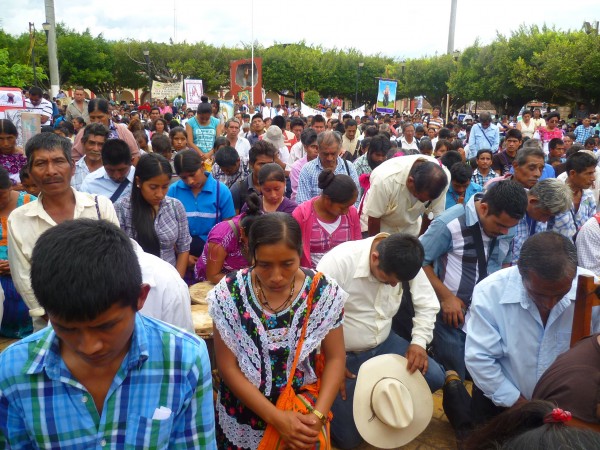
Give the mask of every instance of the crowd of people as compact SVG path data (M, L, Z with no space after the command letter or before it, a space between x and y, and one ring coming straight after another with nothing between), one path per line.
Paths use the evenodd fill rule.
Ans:
M442 117L438 106L429 113L342 115L338 98L322 100L323 113L304 118L295 105L248 105L236 99L234 117L225 118L217 100L204 99L195 111L188 110L182 97L140 105L118 105L103 98L86 99L82 88L76 88L73 101L53 115L39 88L31 87L27 103L42 116L42 131L17 148L18 130L11 121L0 119L0 283L4 296L0 335L21 339L0 354L0 446L11 448L177 448L272 449L284 442L290 449L355 448L364 441L384 449L404 445L423 431L431 417L431 393L443 388L443 405L460 448L560 448L561 441L578 442L573 449L600 447L600 433L564 426L572 416L580 426L600 430L599 384L600 310L594 310L591 320L592 335L569 350L578 274L600 276L599 125L595 116L578 109L574 120L562 120L557 112L524 111L518 120L493 120L489 112ZM214 359L212 368L205 342L194 335L188 286L200 282L213 285L206 299L213 322ZM465 387L465 380L474 381L471 394Z

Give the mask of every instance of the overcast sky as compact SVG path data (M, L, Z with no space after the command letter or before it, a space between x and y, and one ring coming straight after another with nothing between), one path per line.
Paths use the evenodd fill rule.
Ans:
M102 33L106 39L131 39L167 42L171 38L177 41L197 42L202 41L216 45L236 46L254 40L264 46L302 41L328 48L355 48L366 54L379 53L399 59L446 53L451 0L409 0L367 1L345 0L307 0L291 1L247 0L212 1L204 0L87 0L55 0L56 20L79 31L89 28L93 36ZM478 37L483 45L493 40L497 32L508 34L523 24L549 25L561 29L580 29L584 21L600 20L600 0L567 1L563 0L490 1L484 0L458 0L455 48L459 50L471 45ZM2 28L12 34L26 33L30 20L40 31L45 20L44 0L1 0L0 17ZM254 8L254 27L251 19ZM174 17L177 25L174 33Z

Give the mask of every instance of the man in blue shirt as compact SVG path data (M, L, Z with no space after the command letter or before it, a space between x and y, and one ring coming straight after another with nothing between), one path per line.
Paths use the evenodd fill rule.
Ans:
M103 144L102 151L102 159L103 167L87 175L80 187L80 191L98 195L102 195L110 199L113 203L117 202L120 198L130 196L135 172L135 168L132 163L132 157L130 149L126 142L120 139L109 139Z
M459 162L452 165L450 169L451 181L446 196L445 208L448 209L458 204L466 204L471 198L475 194L482 191L483 187L476 183L471 181L473 171L470 166L468 166L461 162Z
M47 313L52 325L11 346L0 355L0 448L30 448L90 449L95 448L193 448L216 449L210 363L205 344L195 336L159 321L138 315L149 293L149 286L142 283L141 271L131 242L117 226L105 221L81 219L61 223L40 235L33 252L31 274L32 287L38 300Z
M497 153L499 146L499 131L497 126L491 123L491 115L487 112L483 112L479 115L480 123L473 125L470 132L469 141L469 158L476 156L478 150L485 148L487 149L491 149L493 153Z
M470 304L475 283L511 262L511 243L513 236L512 229L524 215L527 207L527 196L524 188L515 181L505 180L495 184L483 195L477 194L465 205L458 204L447 210L431 223L426 233L419 238L425 250L424 270L432 285L441 304L441 310L435 325L433 346L434 358L448 370L456 371L461 380L465 378L464 353L465 334L462 329L465 314Z
M465 351L465 362L474 382L473 402L477 399L480 405L488 404L489 408L477 408L473 413L473 419L486 419L485 410L494 414L519 402L531 399L534 388L539 379L559 355L569 350L575 303L578 274L594 275L589 271L577 267L577 251L570 239L553 232L543 232L533 236L524 243L518 265L495 273L478 285L474 291L470 318L467 325L467 337ZM600 332L600 308L594 308L592 315L592 333Z

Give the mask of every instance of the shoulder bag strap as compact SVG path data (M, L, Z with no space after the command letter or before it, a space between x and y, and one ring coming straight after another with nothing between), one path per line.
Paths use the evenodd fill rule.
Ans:
M98 198L97 194L95 197L94 195L95 206L97 214L98 220L101 220L102 218L99 207Z
M487 136L485 132L485 131L481 125L480 123L479 126L479 127L483 135L488 142L490 146L490 151L491 149L492 144L491 142Z
M489 253L488 258L485 257L485 253L483 244L483 240L481 234L481 228L479 222L469 227L471 230L475 248L476 249L478 266L478 278L477 283L486 278L488 274L487 269L487 264L491 255L493 251L496 240L496 238L493 238L490 243Z
M299 341L298 342L294 359L291 369L286 389L292 389L292 385L294 373L295 373L300 355L305 338L306 330L310 315L311 311L314 294L316 290L320 280L322 276L322 272L317 272L314 276L311 285L307 300L307 312L304 321Z
M119 185L113 194L110 198L111 202L113 203L117 201L129 183L129 179L125 178Z
M239 236L238 234L238 230L233 220L228 220L227 222L231 229L234 234L234 235L236 239L237 240Z

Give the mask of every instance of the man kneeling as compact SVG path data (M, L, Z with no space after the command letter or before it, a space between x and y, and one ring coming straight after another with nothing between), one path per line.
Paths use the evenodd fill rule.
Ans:
M37 241L32 254L31 281L35 296L48 315L51 325L11 346L0 355L0 448L130 448L215 448L210 365L205 344L195 336L159 321L139 315L150 287L142 283L141 270L131 243L118 227L105 221L80 219L62 223L44 232Z

